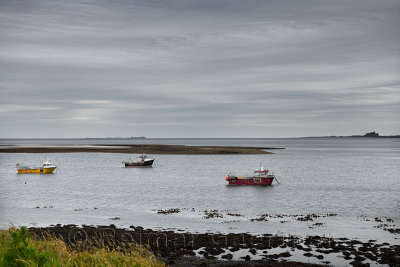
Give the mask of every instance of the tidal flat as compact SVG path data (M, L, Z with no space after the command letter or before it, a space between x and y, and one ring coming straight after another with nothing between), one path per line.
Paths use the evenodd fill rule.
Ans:
M80 153L84 152L91 153L120 153L139 154L144 153L151 154L174 155L219 155L242 154L271 154L273 153L266 150L282 149L284 148L270 147L245 147L223 146L197 146L175 145L160 145L156 144L136 145L117 144L115 145L103 145L77 146L53 146L49 147L43 146L24 146L0 147L0 153Z

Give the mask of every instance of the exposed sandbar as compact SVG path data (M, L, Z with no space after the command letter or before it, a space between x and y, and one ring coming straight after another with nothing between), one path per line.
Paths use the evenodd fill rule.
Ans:
M64 146L54 146L50 147L36 146L27 147L27 146L22 147L18 146L10 147L0 147L0 153L76 153L80 152L95 153L122 153L139 154L143 152L149 154L161 154L202 155L237 154L271 154L273 153L266 150L280 149L284 148L260 147L237 147L215 146L196 146L174 145L167 145L147 144L145 145L117 145L71 146L66 147Z

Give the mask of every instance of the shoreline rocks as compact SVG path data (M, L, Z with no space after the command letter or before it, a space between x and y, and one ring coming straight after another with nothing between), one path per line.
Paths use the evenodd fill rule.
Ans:
M291 256L290 250L296 249L304 251L304 256L316 258L322 262L324 255L314 253L321 253L325 254L336 253L342 254L353 266L358 266L368 259L379 264L387 264L391 266L400 266L400 245L377 244L372 240L368 242L363 242L356 240L349 240L344 238L336 239L318 236L308 236L304 238L293 236L282 236L269 234L259 235L252 235L245 233L236 234L202 233L187 233L162 230L158 231L137 226L132 226L128 229L121 229L112 224L108 226L93 226L59 225L41 228L33 227L28 229L38 237L51 235L61 238L70 249L78 250L89 248L94 245L112 248L127 247L137 244L146 246L162 260L169 264L183 264L196 265L201 262L220 264L232 260L234 252L245 249L249 252L241 259L245 262L260 263L267 263L286 260ZM269 249L275 248L287 249L287 252L275 254L268 254ZM187 262L190 257L194 262Z

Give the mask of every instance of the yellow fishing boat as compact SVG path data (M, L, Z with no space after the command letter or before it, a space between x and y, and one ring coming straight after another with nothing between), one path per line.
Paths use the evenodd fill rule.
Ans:
M48 160L46 158L46 161L42 163L42 166L38 167L32 167L25 165L24 165L17 163L16 165L18 173L18 174L33 173L44 174L48 174L53 173L57 166L56 166Z

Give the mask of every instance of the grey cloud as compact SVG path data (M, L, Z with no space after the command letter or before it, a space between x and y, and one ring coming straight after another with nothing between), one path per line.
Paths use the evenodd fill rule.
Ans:
M143 135L153 137L236 137L281 137L293 135L293 128L300 135L359 134L370 130L377 130L384 134L398 134L400 127L397 117L399 111L400 67L398 1L267 1L77 1L0 1L0 137L41 137L67 137ZM28 134L16 120L23 120L31 126L32 132ZM49 123L59 126L50 128Z

